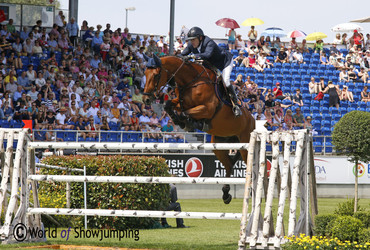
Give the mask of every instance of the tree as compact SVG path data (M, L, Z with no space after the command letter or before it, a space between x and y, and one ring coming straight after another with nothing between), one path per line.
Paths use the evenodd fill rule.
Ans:
M370 112L353 111L343 116L340 120L335 126L332 135L333 140L332 142L336 150L345 155L349 156L349 161L355 163L355 197L354 212L358 211L357 210L358 196L358 170L357 168L359 160L366 163L370 161Z

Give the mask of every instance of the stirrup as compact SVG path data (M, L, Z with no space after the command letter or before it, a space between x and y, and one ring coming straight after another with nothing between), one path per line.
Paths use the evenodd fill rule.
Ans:
M237 117L241 116L242 113L240 109L237 105L234 105L232 108L233 114L234 112L235 117Z

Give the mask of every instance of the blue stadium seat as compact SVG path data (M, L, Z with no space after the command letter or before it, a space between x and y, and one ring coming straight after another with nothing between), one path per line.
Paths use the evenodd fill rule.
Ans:
M108 140L108 141L113 142L120 142L121 138L120 139L120 134L116 133L110 133Z
M321 126L324 128L325 127L330 128L331 126L331 121L326 120L322 120L321 122Z
M326 113L322 113L322 117L324 120L331 121L332 117L331 118L331 113L330 115L327 111Z
M325 153L332 153L333 151L333 144L330 142L326 142L325 145Z
M325 127L321 129L323 135L326 136L331 136L331 129L327 127Z
M357 109L353 107L348 107L347 109L347 113L352 112L350 111L354 111Z
M110 134L112 133L108 132L101 132L100 135L101 136L100 139L101 142L107 142L110 140L108 139Z
M329 110L330 113L333 114L338 114L339 112L337 108L335 107L330 107Z
M317 153L321 153L322 151L322 143L320 142L313 142L314 152Z
M323 118L321 114L313 114L312 117L313 120L320 121L321 122Z

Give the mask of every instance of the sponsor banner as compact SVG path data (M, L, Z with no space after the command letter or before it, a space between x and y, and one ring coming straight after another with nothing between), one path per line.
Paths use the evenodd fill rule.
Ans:
M226 170L219 160L213 155L190 155L178 154L174 155L163 155L169 167L171 174L181 177L226 177ZM318 184L353 184L355 179L354 173L355 169L354 163L349 162L346 157L315 157L314 161L315 163L316 180ZM361 163L358 164L358 178L360 184L370 184L370 164ZM246 164L240 160L234 166L233 172L231 177L241 178L246 176ZM267 168L268 174L271 167L271 157L267 155ZM283 163L283 158L280 156L279 163L280 168L282 171ZM291 169L293 167L294 157L291 157L290 162Z

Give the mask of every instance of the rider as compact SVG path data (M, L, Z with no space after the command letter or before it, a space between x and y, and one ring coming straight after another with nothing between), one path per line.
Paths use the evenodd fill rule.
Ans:
M225 50L220 49L216 43L209 37L204 35L203 31L198 27L192 27L189 31L187 36L190 41L187 47L183 50L182 55L186 56L192 53L195 54L190 57L197 59L203 59L209 62L222 72L223 81L227 88L232 102L234 115L237 117L241 115L241 109L237 106L238 100L234 89L230 82L230 75L232 71L233 67L233 57L231 53Z

